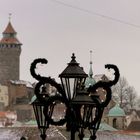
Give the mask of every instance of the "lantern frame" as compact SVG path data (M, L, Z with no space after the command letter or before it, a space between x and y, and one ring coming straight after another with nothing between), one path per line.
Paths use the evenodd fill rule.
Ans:
M65 91L65 95L68 100L73 100L71 99L75 98L77 90L81 88L84 84L87 76L88 76L84 71L82 67L79 66L79 62L78 64L76 60L75 60L76 58L74 53L73 53L71 58L73 59L68 64L68 65L64 70L59 76L61 80L63 90Z

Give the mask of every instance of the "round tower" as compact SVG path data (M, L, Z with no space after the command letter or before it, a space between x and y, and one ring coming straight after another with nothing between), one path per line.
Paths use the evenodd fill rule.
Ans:
M0 84L5 85L7 85L8 81L11 80L19 80L20 70L20 60L21 46L22 44L18 41L17 36L16 38L17 33L14 29L10 21L9 22L5 30L4 30L2 39L0 41Z

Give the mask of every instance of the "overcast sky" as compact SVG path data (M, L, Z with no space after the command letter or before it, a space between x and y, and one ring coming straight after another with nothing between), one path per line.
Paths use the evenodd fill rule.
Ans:
M29 71L31 62L36 58L41 57L48 59L48 65L44 68L46 68L46 76L51 76L55 78L61 73L71 59L70 58L73 52L76 54L77 60L88 74L89 68L89 53L91 49L93 52L93 69L94 75L98 74L105 73L104 65L108 63L115 64L119 67L121 75L125 77L128 81L130 86L134 86L138 94L140 95L140 23L140 0L0 0L0 33L3 32L8 23L8 13L12 13L12 17L11 22L18 34L17 35L18 39L23 43L21 57L21 70L20 79L30 81L32 82L35 81L31 76Z

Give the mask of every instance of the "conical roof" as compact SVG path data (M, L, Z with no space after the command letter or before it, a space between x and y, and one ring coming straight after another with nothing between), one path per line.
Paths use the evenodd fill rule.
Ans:
M108 116L109 116L112 117L110 116L114 117L125 116L125 113L123 109L118 106L120 105L116 104L112 109L111 108L108 114Z
M9 22L6 28L3 33L4 34L14 33L15 35L16 32L13 27L11 23L12 22Z
M9 22L6 28L3 33L3 38L0 40L0 44L15 44L22 45L16 37L17 32L15 31L10 21Z

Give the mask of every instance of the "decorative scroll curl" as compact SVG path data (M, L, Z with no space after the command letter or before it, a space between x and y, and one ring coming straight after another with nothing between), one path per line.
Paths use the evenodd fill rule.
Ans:
M63 125L66 121L66 116L64 116L64 118L57 121L55 121L52 119L52 115L53 109L55 105L53 103L57 101L60 102L64 103L66 105L66 109L68 105L67 103L68 103L63 90L60 84L59 84L53 79L49 77L40 76L42 75L36 73L35 70L38 63L45 64L49 63L48 62L46 59L42 58L37 58L39 59L35 59L32 63L30 69L31 74L38 82L35 87L35 91L34 92L37 98L40 102L44 104L44 111L43 111L46 118L49 123L49 124L56 125ZM56 95L54 96L50 96L47 94L43 94L42 91L43 93L43 89L45 85L45 84L49 84L57 89L57 91L61 94L57 96ZM49 109L50 111L47 110ZM49 114L47 113L50 112Z
M57 121L54 121L52 117L49 116L47 112L48 112L48 108L52 106L53 106L53 109L57 103L61 102L62 103L67 107L68 105L68 103L63 97L59 96L53 96L49 97L49 98L46 103L45 105L47 106L44 108L44 114L46 118L46 120L47 120L51 123L49 124L55 125L59 125L57 126L64 125L66 122L66 113L64 117L64 118L61 119Z
M39 75L41 74L36 74L35 70L38 63L45 64L49 63L48 62L46 59L42 58L37 58L39 59L35 59L31 64L30 70L31 74L35 79L39 81L36 85L35 88L35 94L40 101L42 102L46 102L45 99L44 100L42 93L41 95L41 90L40 90L42 86L43 86L47 83L56 88L59 93L65 98L65 95L63 90L60 84L58 84L55 80L50 77L46 77Z
M113 69L114 71L114 73L115 77L113 81L109 81L105 82L106 81L100 81L95 84L96 85L91 86L88 88L88 92L97 92L95 91L99 88L103 88L107 93L105 101L101 103L102 108L103 107L106 107L110 101L112 96L111 86L115 85L118 81L120 76L119 70L116 65L108 64L104 66L106 67L105 68L109 69Z

